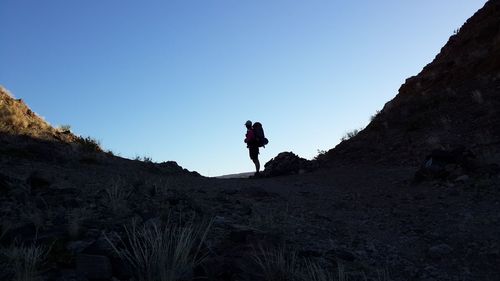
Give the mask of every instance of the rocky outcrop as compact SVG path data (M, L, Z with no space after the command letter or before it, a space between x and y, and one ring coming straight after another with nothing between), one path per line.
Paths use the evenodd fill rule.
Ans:
M311 161L301 158L292 152L282 152L272 159L265 164L265 169L263 173L264 176L278 176L296 174L305 172L310 171L314 169L314 165Z

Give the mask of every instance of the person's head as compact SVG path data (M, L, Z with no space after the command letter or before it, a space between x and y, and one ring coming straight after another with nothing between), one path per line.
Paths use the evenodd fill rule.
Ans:
M245 125L247 129L250 129L252 127L252 123L249 119L248 121L246 121Z

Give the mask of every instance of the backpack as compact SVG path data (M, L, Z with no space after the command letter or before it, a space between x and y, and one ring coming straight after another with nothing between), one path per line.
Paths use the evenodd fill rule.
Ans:
M259 147L263 147L268 144L269 141L268 140L265 136L263 128L261 123L259 122L255 122L253 125L253 129L256 140L257 143Z

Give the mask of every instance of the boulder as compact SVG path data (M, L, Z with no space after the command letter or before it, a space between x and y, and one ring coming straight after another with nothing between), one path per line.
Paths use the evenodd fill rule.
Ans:
M262 175L269 176L276 176L296 174L306 171L312 170L314 166L311 161L307 160L296 155L292 152L282 152L265 164L265 169Z

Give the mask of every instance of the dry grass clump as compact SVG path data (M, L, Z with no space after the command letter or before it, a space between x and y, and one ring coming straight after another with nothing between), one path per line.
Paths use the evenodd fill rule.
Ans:
M31 281L38 280L40 269L48 255L50 249L44 246L34 245L27 246L22 244L20 245L13 245L7 248L2 248L0 254L2 262L1 264L4 271L0 273L2 277L9 278L5 280L22 281Z
M132 193L131 187L126 184L123 180L118 179L114 179L104 190L107 196L107 200L106 201L113 214L126 213L127 209L127 201Z
M372 274L370 280L363 270L347 271L345 265L339 262L336 268L329 268L319 263L306 258L299 258L296 251L287 248L283 246L276 248L265 248L258 246L253 250L252 259L257 267L252 274L257 274L260 280L269 281L349 281L365 281L369 280L385 281L389 281L390 278L387 270L382 270Z
M202 262L206 256L201 249L211 225L211 221L206 223L195 223L191 221L183 225L168 223L163 227L156 224L151 224L140 227L134 224L131 228L125 227L125 237L116 234L116 238L104 236L119 257L130 265L137 281L171 281L191 279L194 268Z
M303 279L302 269L299 263L299 260L295 251L287 251L286 247L283 246L276 249L266 249L259 245L254 251L252 257L253 260L258 267L260 274L260 278L265 281L299 281Z
M79 144L83 151L91 153L97 152L101 152L103 151L102 149L99 141L90 137L77 137L75 141Z

